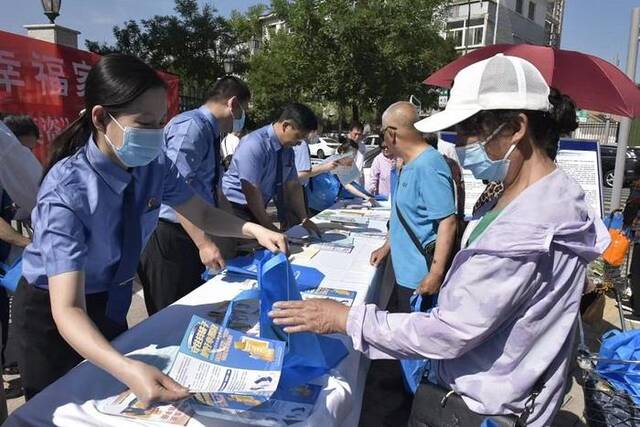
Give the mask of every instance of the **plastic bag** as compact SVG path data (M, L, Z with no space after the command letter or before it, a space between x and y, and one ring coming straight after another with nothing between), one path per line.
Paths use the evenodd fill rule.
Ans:
M612 361L598 361L596 368L598 373L620 391L627 392L637 405L640 405L640 364L618 363L614 361L640 361L640 330L634 330L623 332L617 330L613 330L603 334L599 357L603 359L608 359Z
M611 237L611 242L605 251L602 256L605 261L612 266L617 267L623 264L626 255L630 245L630 241L623 231L618 229L609 229L609 233Z

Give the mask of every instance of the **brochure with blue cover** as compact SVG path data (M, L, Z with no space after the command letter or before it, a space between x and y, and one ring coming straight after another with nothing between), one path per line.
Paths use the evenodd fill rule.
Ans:
M182 340L179 351L174 360L168 375L192 392L223 393L243 394L270 397L276 389L280 379L285 351L285 343L275 340L249 336L237 331L223 327L210 321L194 315Z
M303 300L317 298L331 299L339 302L349 307L353 305L357 292L355 291L342 289L332 288L326 288L323 287L312 290L303 292L301 294Z
M214 393L196 394L190 405L197 414L210 417L245 423L253 425L272 426L288 425L301 422L308 418L311 413L323 387L313 384L306 384L289 388L279 388L269 399L265 400L251 396L243 395Z

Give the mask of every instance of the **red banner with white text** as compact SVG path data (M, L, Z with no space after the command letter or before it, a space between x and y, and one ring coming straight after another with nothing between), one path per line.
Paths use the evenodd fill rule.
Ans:
M77 117L84 104L85 81L91 66L99 61L100 55L85 51L66 47L7 32L0 31L0 114L28 114L33 118L40 130L40 138L38 146L34 150L37 157L44 162L47 158L51 142L63 129ZM179 108L179 78L174 75L160 72L161 77L168 83L169 118L177 113Z

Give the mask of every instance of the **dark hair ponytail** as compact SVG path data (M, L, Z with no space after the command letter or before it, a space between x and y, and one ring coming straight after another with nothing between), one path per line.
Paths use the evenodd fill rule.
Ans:
M96 104L114 110L125 107L149 89L161 87L166 89L166 84L152 68L134 56L121 54L111 54L105 56L89 71L85 85L85 106L79 117L66 128L54 140L52 149L47 168L44 175L59 161L73 154L85 145L91 134L96 130L92 122L91 113Z

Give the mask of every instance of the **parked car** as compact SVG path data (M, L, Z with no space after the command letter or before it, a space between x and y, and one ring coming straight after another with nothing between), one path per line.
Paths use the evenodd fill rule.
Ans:
M376 134L372 134L365 137L363 142L367 147L367 151L369 151L380 146L380 144L382 141L382 137Z
M323 136L318 139L314 144L309 143L309 148L311 156L319 157L319 159L323 159L334 154L335 154L336 150L340 144L338 140L333 138Z
M600 152L603 182L604 185L609 188L613 187L615 163L617 147L613 145L600 145ZM635 170L638 159L636 152L632 148L628 148L626 154L626 158L625 165L623 186L627 186L635 179Z

